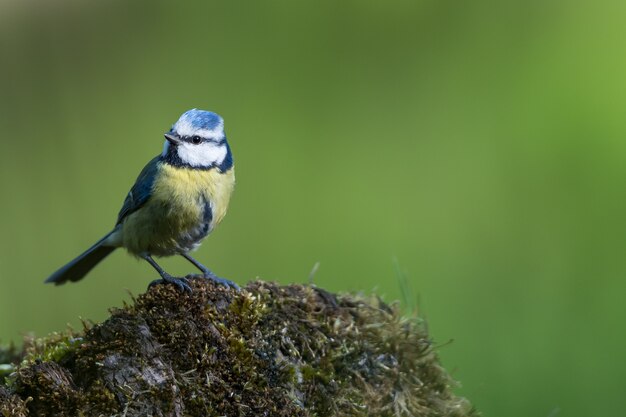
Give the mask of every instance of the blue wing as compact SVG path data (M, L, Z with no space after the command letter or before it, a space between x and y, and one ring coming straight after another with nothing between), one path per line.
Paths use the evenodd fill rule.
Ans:
M158 168L160 157L160 155L150 161L143 169L139 175L135 183L128 194L118 215L117 226L129 215L144 205L151 195L152 193L152 189Z

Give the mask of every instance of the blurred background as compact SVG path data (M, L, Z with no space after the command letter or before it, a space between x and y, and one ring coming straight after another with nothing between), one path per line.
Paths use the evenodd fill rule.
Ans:
M0 5L0 231L0 342L19 341L28 331L41 336L70 324L80 329L80 318L104 320L108 309L144 291L155 271L118 250L79 284L54 287L41 283L49 274L92 244L112 227L124 197L144 164L161 150L164 133L183 111L194 107L216 111L224 117L237 168L238 185L227 218L198 251L198 257L219 274L241 283L256 279L306 283L315 262L321 262L313 282L332 291L376 291L388 301L417 298L445 366L462 385L456 392L469 398L485 416L618 416L626 407L624 388L626 257L626 44L626 5L620 2L395 0L222 2L4 0ZM412 294L402 294L392 259L396 258L411 284ZM186 261L167 259L161 264L176 275L191 272Z

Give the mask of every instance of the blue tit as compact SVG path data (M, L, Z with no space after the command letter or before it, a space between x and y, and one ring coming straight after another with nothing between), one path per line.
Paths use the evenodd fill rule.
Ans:
M82 279L93 267L117 248L123 247L132 255L145 260L157 270L161 278L150 284L172 283L182 290L191 291L188 278L200 276L239 289L233 282L218 277L207 268L189 255L221 221L226 213L235 182L233 157L225 135L223 118L212 112L193 109L184 113L166 134L162 153L154 158L144 167L127 196L119 213L116 225L112 230L86 251L51 275L45 282L58 285ZM153 258L180 254L203 273L180 278L173 277L161 268Z

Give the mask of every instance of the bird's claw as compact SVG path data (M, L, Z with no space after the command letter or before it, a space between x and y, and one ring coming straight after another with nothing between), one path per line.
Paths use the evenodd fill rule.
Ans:
M168 275L153 281L149 284L149 288L150 288L156 285L164 284L168 283L173 284L177 287L179 291L184 292L192 293L192 289L189 283L189 279L186 277L178 278Z
M240 287L232 281L224 278L219 277L212 273L206 273L202 274L190 274L185 277L187 279L191 279L198 278L207 279L219 284L235 289L236 291L240 291Z

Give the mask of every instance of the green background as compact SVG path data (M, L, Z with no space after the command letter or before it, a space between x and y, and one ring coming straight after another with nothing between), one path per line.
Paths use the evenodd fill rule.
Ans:
M102 321L110 308L145 290L155 271L119 250L79 284L54 287L41 283L52 272L110 230L125 195L143 165L161 150L163 134L185 109L196 107L221 113L235 157L238 183L227 218L198 251L198 257L221 275L242 283L257 277L284 283L306 282L314 263L321 262L314 283L334 291L376 291L389 301L403 297L393 264L394 256L406 274L424 315L446 368L464 385L457 390L488 416L618 416L626 409L625 376L626 206L626 7L621 2L533 1L310 1L220 2L4 0L0 5L0 340L6 343L32 330L38 336L79 322L79 317ZM175 274L191 272L184 260L165 259L162 265Z

